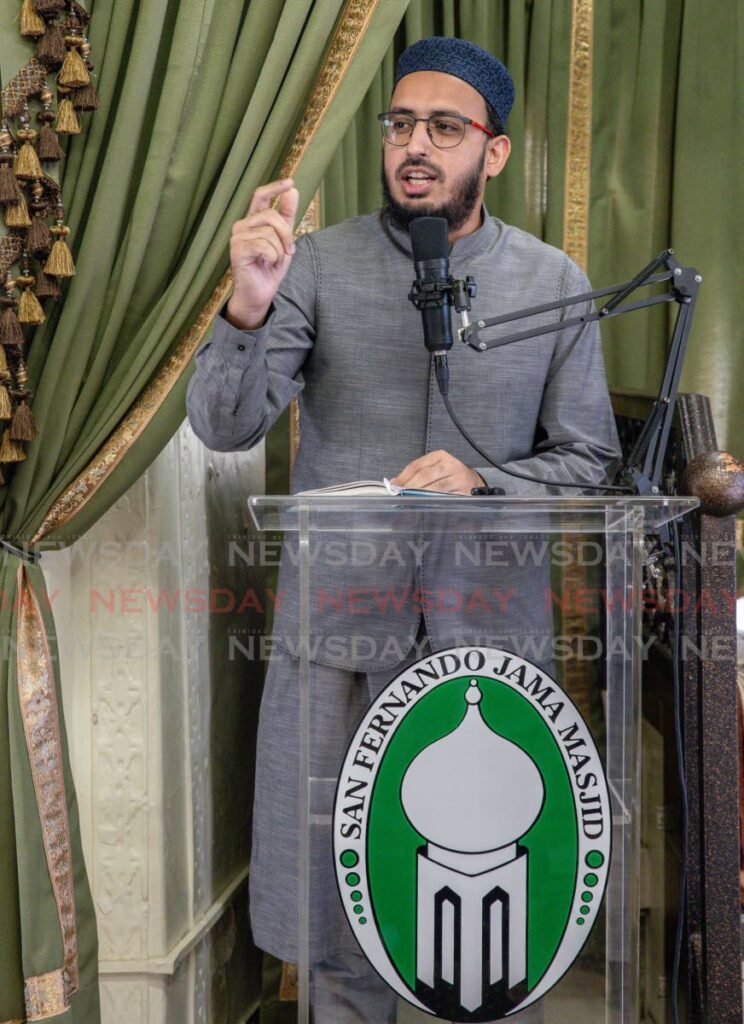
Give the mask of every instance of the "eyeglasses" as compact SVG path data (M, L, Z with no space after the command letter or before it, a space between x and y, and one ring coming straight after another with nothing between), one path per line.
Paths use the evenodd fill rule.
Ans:
M465 133L466 126L471 125L493 138L497 137L489 129L472 119L453 114L435 114L428 118L417 118L409 114L390 112L385 112L378 115L384 141L392 145L401 146L407 145L418 121L425 123L430 140L438 148L453 148L461 143Z

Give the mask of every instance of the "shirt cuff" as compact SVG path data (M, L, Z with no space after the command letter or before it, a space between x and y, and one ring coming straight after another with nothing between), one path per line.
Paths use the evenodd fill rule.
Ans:
M241 330L229 322L226 317L227 303L224 304L218 315L214 318L211 344L226 360L242 362L247 365L252 359L256 350L264 347L269 338L275 314L273 303L269 310L266 321L262 326L254 330Z

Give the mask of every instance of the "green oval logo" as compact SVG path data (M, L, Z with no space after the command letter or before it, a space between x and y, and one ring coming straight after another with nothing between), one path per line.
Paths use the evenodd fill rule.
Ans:
M491 1022L537 1001L566 973L584 945L600 907L609 868L611 832L609 795L601 761L586 722L560 686L532 663L499 648L461 647L439 652L404 669L369 707L349 746L339 778L334 811L334 849L337 880L346 915L365 955L382 978L400 995L419 1008L453 1021Z

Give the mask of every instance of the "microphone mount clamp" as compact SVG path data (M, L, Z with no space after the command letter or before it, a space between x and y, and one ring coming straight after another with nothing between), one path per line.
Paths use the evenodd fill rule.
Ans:
M457 312L469 322L467 316L471 309L471 299L477 295L477 287L473 275L468 275L464 281L452 277L423 280L415 279L408 297L417 310L421 311L425 309L441 307L447 301L451 302Z

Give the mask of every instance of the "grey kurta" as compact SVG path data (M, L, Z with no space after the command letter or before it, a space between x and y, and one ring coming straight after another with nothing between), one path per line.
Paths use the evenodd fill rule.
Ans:
M423 344L420 317L407 299L413 275L409 236L391 228L377 212L301 238L267 324L255 332L241 332L218 316L210 340L199 351L187 398L190 425L207 446L220 451L247 450L261 439L293 396L299 396L301 441L291 478L294 491L392 475L428 450L444 449L511 494L559 494L561 481L601 483L617 464L619 447L606 384L598 330L595 324L543 336L480 355L457 343L449 356L451 403L479 443L500 462L554 484L528 483L487 466L451 423L436 390ZM287 959L295 958L296 858L293 854L297 801L296 743L292 740L296 661L282 653L270 664L261 716L251 884L252 918L258 944ZM590 290L584 274L565 254L485 213L481 229L455 242L450 253L451 274L460 278L473 273L478 285L472 316L493 316ZM392 675L409 653L421 621L421 603L410 599L365 619L366 655L320 642L313 655L318 699L331 702L339 715L320 715L312 739L324 772L334 774L356 716L373 688ZM410 594L441 579L451 582L439 545L433 542L421 561L359 569L315 564L312 589L332 591L358 585ZM424 611L426 630L434 650L468 637L480 639L493 634L493 623L438 611L436 602ZM297 573L293 559L284 557L278 589L286 594L275 616L274 638L291 654L298 633ZM534 591L522 585L498 624L500 634L543 635L552 628L546 614L535 613ZM328 602L311 627L322 638L350 636L359 624ZM319 908L312 943L318 951L329 934L327 914ZM486 568L461 569L459 584L464 589L479 585ZM312 870L327 871L324 852L318 851ZM501 566L498 578L507 579L518 567ZM560 315L552 312L532 322L555 322ZM532 573L532 586L543 588L544 576Z
M547 334L482 354L457 343L449 355L451 403L478 442L505 466L555 482L553 486L523 481L487 466L451 423L436 388L422 340L421 318L407 298L413 276L409 234L388 228L379 214L370 214L301 238L267 324L256 332L240 332L218 317L210 341L199 351L187 398L189 418L196 435L215 450L245 450L258 443L293 396L299 396L301 441L293 469L293 491L392 475L425 452L442 448L476 469L490 484L503 486L508 494L559 494L561 481L601 483L616 466L619 448L606 382L597 324ZM590 290L585 276L564 253L486 214L481 229L455 242L450 253L451 272L455 277L475 276L479 293L473 301L472 317L493 316ZM313 656L318 662L353 671L375 671L400 664L416 633L421 609L412 601L369 618L364 628L374 645L362 660L353 652L321 643ZM317 563L312 581L317 591L359 585L413 592L414 578L437 581L441 554L432 544L417 572L412 559L402 566L366 567L363 574ZM298 597L296 560L284 558L278 587L285 595L274 621L274 639L296 652ZM439 647L467 628L435 607L425 612L428 633ZM349 634L348 616L328 602L314 628L322 638ZM532 604L526 591L523 603L513 602L503 627L524 631ZM533 319L532 324L557 322L561 315L554 312Z

